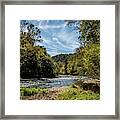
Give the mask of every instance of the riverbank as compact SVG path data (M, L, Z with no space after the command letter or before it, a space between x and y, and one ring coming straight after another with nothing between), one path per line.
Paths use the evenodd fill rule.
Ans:
M59 95L60 94L64 91L70 87L67 86L63 86L65 87L50 88L46 90L48 91L43 92L45 91L41 92L39 92L35 94L28 96L30 95L26 95L24 96L25 95L22 96L21 94L20 99L23 100L57 100Z
M20 98L22 100L99 100L100 98L100 82L101 81L97 80L89 79L91 80L78 81L75 83L69 86L57 87L49 88L45 89L41 88L26 88L21 90L23 93Z

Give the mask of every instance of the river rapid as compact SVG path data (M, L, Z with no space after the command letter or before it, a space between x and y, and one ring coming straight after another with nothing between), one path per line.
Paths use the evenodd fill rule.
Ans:
M61 75L55 78L44 78L36 79L38 78L30 79L20 79L20 86L23 87L33 87L48 88L52 88L61 87L68 86L78 81L78 80L82 80L87 78L85 77L76 76L66 75Z

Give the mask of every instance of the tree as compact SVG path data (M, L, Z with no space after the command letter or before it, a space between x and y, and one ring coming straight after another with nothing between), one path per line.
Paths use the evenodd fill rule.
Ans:
M100 48L99 44L93 44L90 46L85 46L84 48L80 48L80 50L75 53L67 60L68 62L67 66L67 70L68 74L74 75L85 76L89 77L94 78L100 79Z
M78 34L81 35L77 38L81 41L79 41L80 43L80 47L85 47L83 46L90 44L88 45L98 43L99 45L100 41L100 20L79 20L81 21L73 20L68 20L65 22L67 22L69 27L71 27L71 29L75 30L80 33Z
M21 57L20 62L21 60L20 69L20 74L22 78L26 78L27 77L28 78L35 77L37 72L37 60L34 49L33 48L29 49L31 48L24 50L25 49L21 49Z
M36 45L36 42L41 42L40 30L32 24L26 21L21 21L20 44L20 74L21 78L33 78L38 77L36 78L45 77L54 77L57 72L55 70L55 65L51 58L50 57L47 53L46 49L44 47Z
M80 47L76 49L76 51L72 57L70 57L68 64L68 68L67 68L70 74L76 74L82 76L86 76L94 78L100 79L100 21L98 20L83 20L79 21L72 20L68 21L67 21L69 26L73 29L79 32L80 36L78 38L80 43Z
M85 47L84 52L85 50L83 57L83 64L85 72L85 75L89 77L100 79L100 48L99 44L92 44L90 47L88 46Z
M98 20L82 20L80 23L80 27L79 31L81 35L79 37L81 44L83 42L85 45L98 43L99 45L100 41L100 21Z
M65 74L69 74L67 72L67 66L68 62L67 64L67 58L66 58L64 63L66 64L64 66Z
M26 20L21 20L20 23L20 31L21 37L25 37L26 34L26 37L29 41L30 39L31 44L34 45L35 45L36 42L41 42L42 40L40 34L41 32L39 28L33 24Z

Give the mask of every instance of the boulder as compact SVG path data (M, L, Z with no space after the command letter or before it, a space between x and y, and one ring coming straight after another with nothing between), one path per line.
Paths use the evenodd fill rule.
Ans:
M84 80L79 80L76 84L81 88L84 90L87 90L85 91L90 90L96 92L100 92L100 80L94 79L88 79Z

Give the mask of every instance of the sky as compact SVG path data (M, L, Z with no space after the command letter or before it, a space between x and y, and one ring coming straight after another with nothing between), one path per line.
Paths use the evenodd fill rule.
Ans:
M79 39L78 41L79 33L73 28L75 27L69 27L65 21L63 20L29 20L29 22L33 24L39 28L41 32L41 40L42 38L43 42L37 43L38 45L43 46L46 48L48 54L51 54L49 55L54 56L58 54L65 54L74 53L76 48L80 47L79 46Z

